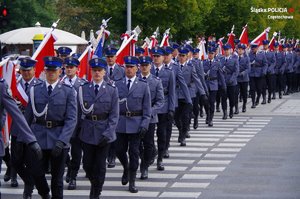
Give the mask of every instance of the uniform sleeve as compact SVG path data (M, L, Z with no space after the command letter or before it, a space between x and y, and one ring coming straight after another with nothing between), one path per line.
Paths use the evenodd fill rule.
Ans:
M192 102L189 90L186 83L184 78L182 74L182 72L177 66L176 68L176 80L179 84L180 88L182 91L185 98L185 101L190 104L192 104ZM175 71L174 72L175 74Z
M276 60L275 53L272 53L272 57L270 65L268 69L268 72L271 72L275 70L276 62Z
M266 75L268 67L268 64L265 54L262 54L263 58L263 64L262 62L263 66L262 70L264 71L262 71L263 75Z
M116 138L116 130L119 119L119 103L118 99L119 99L118 93L118 89L116 88L115 88L112 93L111 104L111 110L109 113L108 123L107 127L103 133L104 136L110 139L110 141L114 141Z
M151 101L150 90L148 84L146 84L144 92L143 101L143 105L142 103L143 108L143 112L142 121L140 127L142 127L148 129L151 117Z
M191 75L192 73L192 78L195 84L197 89L200 94L200 95L204 95L206 94L203 86L199 78L198 77L197 73L196 72L195 66L193 64L192 66L192 71Z
M37 140L36 139L30 128L27 123L23 115L19 109L13 98L9 95L7 90L8 88L6 84L4 87L3 85L1 90L2 96L2 100L3 106L8 113L12 118L12 119L17 126L18 127L16 127L19 133L20 138L19 139L28 144L29 143L34 142Z
M152 106L152 115L156 115L158 110L162 108L164 105L164 95L163 88L161 80L159 80L156 87L156 95L154 104Z
M64 125L62 129L61 133L58 138L58 140L64 142L62 143L68 144L73 133L75 129L77 121L77 101L75 88L74 90L73 88L68 91L67 100L66 107L67 105L65 116Z
M227 88L226 85L223 71L221 67L221 64L219 64L218 71L218 79L220 86L221 84L222 89L226 89Z
M239 64L238 59L235 59L234 62L235 66L234 69L235 69L232 74L230 81L233 82L237 79L239 72Z
M176 99L175 90L176 83L175 79L174 74L171 70L170 74L169 89L169 104L168 111L175 111L175 103L176 105L175 101Z

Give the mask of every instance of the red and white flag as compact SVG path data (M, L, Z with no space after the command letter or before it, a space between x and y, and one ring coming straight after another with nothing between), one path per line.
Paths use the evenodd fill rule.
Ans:
M248 30L247 23L243 28L243 30L241 34L239 39L241 44L244 44L248 46L249 42L248 34Z
M224 37L223 37L219 39L218 42L218 54L224 55L223 42L222 42L224 39Z
M272 39L270 40L269 45L270 50L274 51L274 45L276 40L275 37L277 36L277 32L274 32L273 35Z
M158 26L156 30L150 38L150 42L149 47L150 50L156 46L157 46L158 42L157 37L159 33L159 28Z
M262 45L262 41L265 40L269 39L268 38L268 34L270 30L270 27L269 27L266 29L258 36L253 40L252 41L251 43L254 43L258 45L258 46Z
M199 43L197 47L200 51L199 52L199 56L201 59L202 60L207 59L208 56L207 55L205 45L206 42L204 36Z
M160 47L169 46L170 46L169 43L169 36L170 28L166 30L164 34L163 38L161 42Z
M91 80L90 70L89 66L89 62L93 55L92 45L89 45L81 55L78 59L80 63L78 67L78 77L80 78L84 78L88 80Z
M145 52L144 51L144 56L150 56L149 48L148 47L150 43L150 41L148 37L147 36L144 40L144 44L142 45L142 49L143 48Z
M31 58L35 60L37 60L37 62L35 66L35 77L39 78L42 73L44 69L44 65L43 58L46 56L54 56L54 43L56 40L55 36L53 34L54 29L52 28L46 35L41 43Z
M234 46L235 48L234 44L235 34L233 33L234 29L234 24L231 30L231 34L230 32L227 36L228 36L227 44L230 44L232 49L234 50Z

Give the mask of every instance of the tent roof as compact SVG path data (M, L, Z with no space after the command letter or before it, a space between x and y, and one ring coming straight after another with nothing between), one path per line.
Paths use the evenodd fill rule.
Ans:
M26 27L28 28L23 28L17 29L4 33L0 35L0 40L2 43L9 44L33 44L33 40L34 35L39 34L43 34L45 35L49 30L50 32L50 28L42 27ZM55 45L73 45L88 44L88 42L80 37L71 33L62 30L56 29L52 32L57 39L55 43Z

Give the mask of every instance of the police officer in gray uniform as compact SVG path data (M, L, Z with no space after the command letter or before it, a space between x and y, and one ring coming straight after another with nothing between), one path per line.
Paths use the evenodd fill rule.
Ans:
M40 187L39 194L46 198L49 197L49 190L45 175L44 164L48 164L48 159L50 159L51 167L51 186L52 198L63 198L63 181L64 169L67 155L70 145L70 140L76 126L77 120L77 105L76 92L74 88L59 81L59 76L61 73L61 68L63 63L62 59L55 57L44 57L46 81L38 84L31 88L29 102L25 112L25 116L43 151L43 159L40 161L36 161L32 158L35 163L33 169L36 187Z
M106 81L113 82L123 79L125 75L125 69L117 64L116 63L116 57L117 49L113 47L108 47L104 49L104 52L106 59L107 64L106 69L106 73L105 77L104 77ZM108 156L107 161L108 159L108 163L107 167L109 168L111 168L115 167L116 152L115 151L115 142L111 142Z
M250 66L250 61L248 56L245 52L246 46L243 44L238 44L238 50L239 70L239 74L237 78L238 84L237 91L235 99L235 109L238 110L238 96L241 95L242 97L243 102L242 107L242 112L246 112L247 97L248 91L249 78Z
M293 92L292 89L293 82L294 70L293 66L294 64L294 55L292 49L292 44L286 44L285 49L284 47L285 61L286 59L285 65L286 83L286 87L284 95L288 95Z
M175 79L173 71L163 65L164 57L164 50L159 47L155 47L150 50L153 56L153 61L151 70L151 74L161 79L164 91L164 105L158 112L158 121L156 134L157 134L158 151L157 164L157 170L164 170L163 157L166 151L167 136L167 132L169 121L173 119L174 115L176 102L175 95Z
M283 98L282 97L282 93L284 90L284 82L285 60L285 56L283 52L279 51L279 43L277 42L275 42L274 47L274 51L276 62L275 68L276 80L276 85L273 94L273 99L276 99L276 97L275 91L277 88L279 96L279 99Z
M300 90L300 49L299 47L295 49L296 55L297 53L295 63L294 62L294 67L296 71L296 80L297 78L296 87L296 92L299 92Z
M140 167L141 173L141 179L148 179L148 168L152 163L154 159L154 152L155 148L154 139L155 126L158 122L158 118L157 113L164 105L164 98L163 87L160 79L150 73L152 59L148 56L140 56L139 58L141 74L137 77L144 79L148 83L150 91L151 99L151 118L148 130L144 138L142 138L140 150L141 163Z
M116 82L115 84L118 89L119 94L120 112L120 117L116 131L117 132L116 151L117 156L123 166L122 185L126 185L129 181L129 191L136 194L138 190L135 185L136 174L139 164L139 150L141 138L143 138L147 132L151 117L151 99L149 87L146 81L140 79L136 76L137 68L139 61L137 57L129 56L124 57L125 65L125 78ZM129 159L128 161L127 150L129 154Z
M265 84L265 76L267 72L267 61L265 56L263 52L258 52L258 45L252 42L251 46L251 50L249 53L251 68L249 75L250 77L250 93L252 100L252 104L251 108L255 108L259 104L259 100L262 93L262 90ZM255 100L256 95L257 93L257 97Z
M0 78L0 128L1 130L4 124L4 118L3 118L5 115L4 111L5 111L12 117L14 124L15 132L19 133L18 134L18 141L26 144L26 149L32 149L27 151L26 155L30 155L34 157L36 161L42 158L42 151L38 143L36 138L31 130L28 125L22 113L19 109L15 101L11 96L11 95L8 91L8 87L4 80ZM0 156L1 158L4 154L4 145L2 136L1 135L0 142ZM29 192L24 192L24 195L23 193L24 198L31 198L31 193ZM30 167L32 165L30 164L26 164L26 166ZM31 190L27 190L31 192L33 191ZM0 164L1 166L1 162L0 160ZM25 163L27 162L26 160Z
M80 87L78 93L78 99L81 119L80 123L81 129L79 136L82 143L83 153L83 167L91 183L90 194L90 199L98 199L101 193L105 178L106 170L106 159L108 155L109 146L116 138L115 128L116 129L119 117L119 101L117 88L113 85L103 80L106 72L105 69L107 65L105 60L98 58L94 58L88 62L92 69L92 82L87 82Z
M76 127L73 133L70 141L71 145L71 158L68 163L68 160L67 162L68 166L68 170L66 176L66 182L69 183L68 188L68 190L72 190L76 189L76 178L79 170L82 157L82 151L80 141L78 137L78 136L80 129L80 125L77 123ZM79 86L84 83L87 82L83 79L79 78L76 74L78 70L78 67L80 63L77 58L71 57L67 57L64 61L66 76L61 80L66 84L72 86L76 91L78 93Z
M225 80L227 87L227 91L223 94L227 97L224 97L229 99L229 117L232 118L233 116L233 110L235 103L235 96L237 81L237 77L239 73L239 65L238 60L236 55L231 54L231 51L230 53L231 48L230 44L226 44L223 46L224 52L224 56L220 57L220 61L222 65L222 69L224 73ZM227 99L226 102L226 106L224 111L223 109L224 114L227 115ZM222 118L225 119L227 118Z
M28 163L26 160L28 153L28 148L26 144L19 140L20 134L14 119L12 122L10 134L11 134L11 163L14 169L15 168L17 172L24 182L24 187L23 198L31 198L32 193L34 186L34 180L30 174L28 168ZM27 105L29 92L32 86L42 81L34 77L36 60L33 60L29 58L19 58L20 64L20 68L21 78L18 82L18 86L20 90L24 95L24 99L18 99L19 108L23 114Z

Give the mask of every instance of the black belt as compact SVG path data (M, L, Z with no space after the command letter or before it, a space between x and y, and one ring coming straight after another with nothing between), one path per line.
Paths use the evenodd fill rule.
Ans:
M85 119L86 117L86 119L94 121L105 120L108 118L109 114L107 113L101 113L103 114L88 115L86 115Z
M132 112L128 111L126 112L121 112L120 115L128 117L141 116L143 115L143 111L138 111Z
M45 126L47 128L52 128L60 126L63 126L64 125L64 121L58 121L48 120L40 119L36 119L35 123L41 125Z
M206 75L205 80L213 81L219 79L216 77L207 77Z
M168 91L164 91L164 94L165 96L169 94L169 92Z

